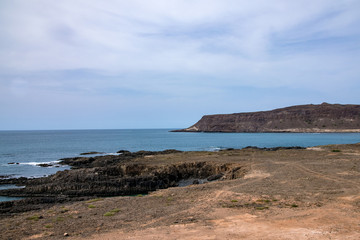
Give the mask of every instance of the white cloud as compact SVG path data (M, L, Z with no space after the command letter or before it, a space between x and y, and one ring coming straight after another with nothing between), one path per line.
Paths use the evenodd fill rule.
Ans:
M236 53L236 60L242 61L249 59L263 61L271 55L268 51L272 44L272 35L280 34L302 25L308 26L291 38L323 31L328 35L340 31L349 32L346 26L359 20L350 2L356 5L354 1L344 1L347 5L340 1L300 1L294 2L280 1L183 1L104 1L100 2L90 1L60 1L56 3L45 1L8 1L3 10L6 14L2 18L1 23L6 39L2 44L2 55L1 62L4 68L19 70L37 70L86 68L117 72L139 69L162 71L173 71L180 68L191 71L207 71L221 65L228 65ZM323 17L335 10L341 11L338 17L333 17L317 24L307 25L319 17ZM221 49L218 54L203 52L213 46ZM224 55L229 55L229 60L224 62ZM211 35L211 30L220 33ZM314 25L319 25L316 29L312 29ZM222 28L226 28L227 32L222 32ZM201 34L205 37L196 37ZM223 47L224 53L220 52Z
M115 0L101 1L79 0L75 1L65 0L53 2L42 0L3 0L0 4L0 27L1 31L0 48L0 87L14 95L37 94L40 90L47 96L54 92L90 95L111 94L111 89L124 89L129 91L126 102L130 103L140 96L135 93L163 96L172 101L198 100L200 96L204 97L225 94L222 88L241 87L270 88L283 87L332 92L336 91L336 83L341 82L342 88L355 89L360 73L357 66L360 56L359 42L360 38L360 2L356 0L331 1L327 0L274 1L262 0L245 1L226 0L173 0L123 1Z

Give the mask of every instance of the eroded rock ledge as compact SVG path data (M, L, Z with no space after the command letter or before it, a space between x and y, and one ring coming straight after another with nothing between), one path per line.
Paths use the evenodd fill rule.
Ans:
M177 186L181 180L192 179L208 179L209 181L221 179L233 179L243 176L246 172L244 168L238 164L232 163L224 163L207 161L183 162L167 162L167 157L170 161L173 155L181 153L175 150L167 150L159 152L142 151L134 153L123 151L121 155L115 156L81 157L62 159L62 164L66 164L72 166L71 170L60 171L53 175L47 177L32 179L21 179L21 183L25 184L26 188L4 190L0 191L0 195L23 197L28 198L23 200L4 203L0 203L0 212L14 212L33 209L35 204L60 202L83 199L88 197L113 196L144 194L158 189L162 189ZM152 158L155 155L163 155L163 162L154 162ZM12 183L17 183L14 179Z

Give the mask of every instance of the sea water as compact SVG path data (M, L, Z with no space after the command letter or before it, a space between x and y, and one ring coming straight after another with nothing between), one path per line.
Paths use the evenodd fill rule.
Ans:
M80 156L80 153L95 151L107 154L115 154L120 150L138 151L143 150L158 151L168 149L175 149L185 151L214 151L226 148L242 148L248 146L266 147L287 146L300 146L305 147L329 144L344 144L360 142L360 133L252 133L200 133L170 132L171 129L138 129L134 130L82 130L26 131L0 131L0 176L17 177L40 177L46 175L52 174L60 170L64 170L70 168L66 166L56 165L57 161L62 158ZM37 165L41 163L50 163L54 165L53 167L41 167Z
M10 201L14 200L23 199L19 197L14 197L0 196L0 202L5 201ZM7 184L5 185L0 185L0 190L5 189L21 188L23 187L21 186L19 186Z

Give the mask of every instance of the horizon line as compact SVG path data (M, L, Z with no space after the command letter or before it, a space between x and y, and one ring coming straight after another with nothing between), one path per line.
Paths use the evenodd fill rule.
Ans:
M11 131L77 131L96 130L159 130L164 129L162 130L171 129L182 129L181 127L177 128L170 128L166 127L164 128L83 128L85 129L77 128L72 128L66 129L68 128L60 129L0 129L0 132Z

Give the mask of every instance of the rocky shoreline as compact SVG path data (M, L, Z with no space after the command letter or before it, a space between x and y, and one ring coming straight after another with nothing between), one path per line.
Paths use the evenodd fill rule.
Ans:
M39 178L18 178L0 179L0 184L13 184L26 186L23 188L19 188L0 190L0 196L19 197L23 197L26 199L8 202L0 202L0 213L11 213L27 211L40 208L44 205L83 200L96 197L123 196L129 195L146 194L155 190L178 186L179 182L188 179L193 179L192 183L197 184L204 180L211 181L222 179L232 179L241 176L243 172L241 168L230 164L222 164L204 161L167 163L156 164L152 163L151 158L162 155L170 159L173 155L181 153L181 151L173 150L167 150L155 152L149 151L130 152L125 150L120 150L118 155L110 155L90 157L79 157L60 159L59 164L71 166L71 170L60 171L53 175Z

